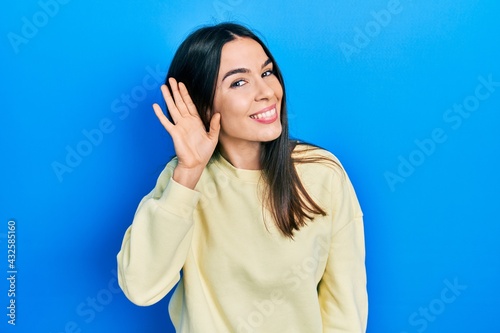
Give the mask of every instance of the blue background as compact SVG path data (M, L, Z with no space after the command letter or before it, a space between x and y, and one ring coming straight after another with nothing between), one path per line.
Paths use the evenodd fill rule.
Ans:
M458 332L499 332L500 228L498 221L500 88L500 4L495 0L393 1L270 1L254 0L103 2L93 1L31 0L11 3L0 12L1 85L0 140L0 265L3 270L0 290L0 332L173 332L167 313L168 298L145 309L131 304L116 287L116 255L140 199L154 186L158 174L174 152L168 135L157 121L150 104L162 101L158 87L178 45L196 26L230 19L247 24L262 34L284 72L289 102L292 135L323 146L338 155L349 173L364 210L370 306L368 333ZM16 326L8 325L7 222L16 220ZM465 103L463 115L453 111Z

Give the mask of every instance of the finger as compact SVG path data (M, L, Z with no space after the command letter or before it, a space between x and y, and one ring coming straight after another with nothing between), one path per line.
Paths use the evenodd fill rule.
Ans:
M156 115L160 122L169 133L174 127L174 123L173 125L167 117L166 117L161 108L158 104L154 103L153 105L153 109Z
M221 117L220 113L215 113L212 117L211 121L210 122L210 127L208 135L211 139L216 139L218 140L220 129L220 121Z
M177 108L181 116L185 116L185 115L189 114L187 107L179 91L179 87L177 81L173 78L169 78L169 82L172 92L174 102L175 100L175 105Z
M162 94L167 105L168 110L175 124L176 123L177 123L180 117L181 118L182 117L179 112L172 97L168 88L166 85L162 85L160 89L161 89Z
M180 82L179 81L178 87L179 85L179 91L182 98L186 106L187 110L191 115L195 116L199 116L195 105L191 98L187 89L187 88L184 83Z

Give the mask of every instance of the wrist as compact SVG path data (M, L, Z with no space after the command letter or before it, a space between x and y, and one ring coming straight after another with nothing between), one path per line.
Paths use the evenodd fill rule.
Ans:
M176 182L190 189L194 189L200 178L203 171L204 167L188 168L178 165L174 170L172 177Z

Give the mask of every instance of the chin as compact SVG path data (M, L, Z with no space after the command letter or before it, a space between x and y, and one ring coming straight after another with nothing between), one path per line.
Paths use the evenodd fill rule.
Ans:
M263 142L270 142L275 140L281 136L282 132L281 126L277 129L274 131L270 133L265 133L267 134L263 135L260 141Z

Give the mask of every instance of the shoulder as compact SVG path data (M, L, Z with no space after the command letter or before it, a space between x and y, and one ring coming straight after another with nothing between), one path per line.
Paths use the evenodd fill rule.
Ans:
M347 208L352 216L361 216L362 214L356 195L347 173L338 158L332 153L322 148L306 144L298 144L295 148L292 154L299 175L304 184L312 193L314 197L319 198L325 207L330 207L334 211L339 211ZM324 201L326 200L331 199L331 201Z
M315 198L327 198L332 195L337 196L349 182L348 177L339 159L331 152L323 148L308 144L298 143L291 154L299 177L302 183Z
M292 153L292 157L318 157L330 159L334 161L339 162L335 155L331 152L319 146L298 141L293 143L294 145Z
M297 143L292 152L292 158L297 169L302 170L308 170L321 171L321 173L334 174L341 175L345 173L342 165L338 158L331 152L323 148L314 145L298 142Z

